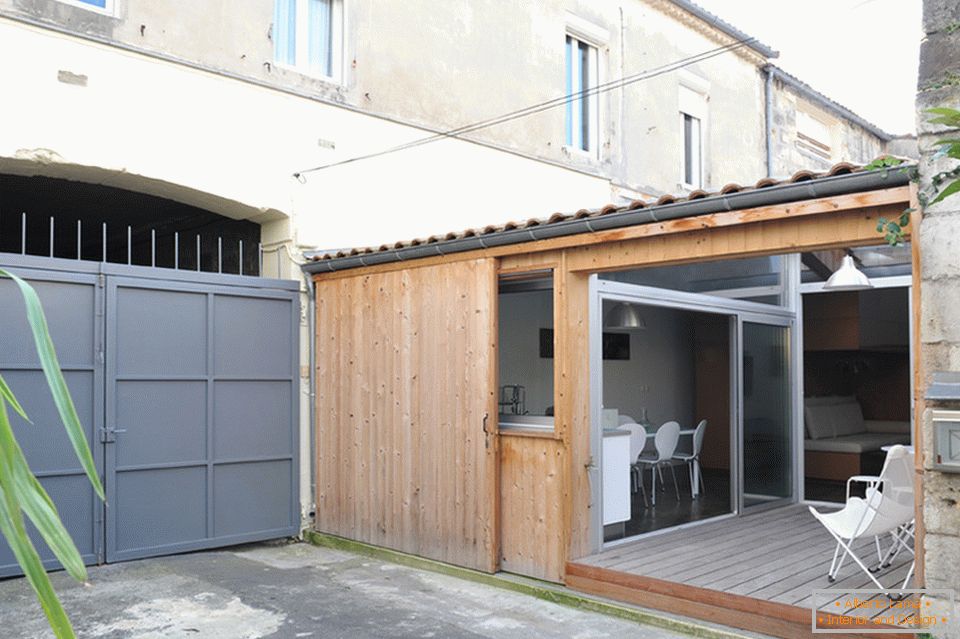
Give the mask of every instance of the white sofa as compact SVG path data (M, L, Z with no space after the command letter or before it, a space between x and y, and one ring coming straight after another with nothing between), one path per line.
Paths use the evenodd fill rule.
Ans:
M844 396L804 398L804 418L806 430L805 449L806 475L810 477L844 480L849 476L860 472L860 456L865 453L879 451L882 446L894 444L910 444L910 422L871 420L864 420L860 405L854 397Z

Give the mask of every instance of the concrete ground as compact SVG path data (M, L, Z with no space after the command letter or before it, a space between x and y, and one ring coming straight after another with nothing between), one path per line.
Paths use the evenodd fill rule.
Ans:
M680 635L595 613L573 609L498 588L435 573L413 569L346 552L297 543L274 543L115 564L90 569L91 587L76 584L63 572L53 575L54 584L80 638L137 639L183 638L202 639L430 637L443 638L605 638L666 639ZM53 637L25 579L0 580L0 636L11 639Z

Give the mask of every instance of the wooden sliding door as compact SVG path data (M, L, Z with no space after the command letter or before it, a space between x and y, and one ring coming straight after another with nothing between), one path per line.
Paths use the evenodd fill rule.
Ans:
M493 259L477 259L356 276L345 275L317 280L317 426L317 527L320 531L489 572L497 568L497 526L496 265Z

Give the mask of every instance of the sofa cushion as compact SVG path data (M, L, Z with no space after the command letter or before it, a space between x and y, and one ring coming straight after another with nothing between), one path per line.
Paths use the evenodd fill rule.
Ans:
M805 440L804 448L808 451L834 452L859 454L867 452L879 451L883 445L902 444L908 445L910 441L909 433L904 434L888 433L862 433L835 438L813 439Z
M866 432L866 429L860 405L855 400L832 406L833 412L833 422L835 434L838 437L853 435Z
M804 409L804 416L807 433L809 438L814 439L831 438L835 436L833 420L833 406L817 405L807 405Z

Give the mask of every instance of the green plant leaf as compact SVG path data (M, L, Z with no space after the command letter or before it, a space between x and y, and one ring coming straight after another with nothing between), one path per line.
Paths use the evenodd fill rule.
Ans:
M875 159L863 167L866 170L873 170L890 167L898 166L904 162L902 159L891 156L882 156Z
M102 499L106 498L81 424L58 362L39 298L32 286L17 276L0 268L0 277L6 276L12 279L19 288L26 306L27 317L48 385L69 438L76 454L96 493Z
M7 384L1 374L0 377L0 398L6 400L21 417L29 423L31 423L24 410L20 405L12 391Z
M944 107L938 107L926 110L929 113L940 117L929 118L927 122L956 127L960 125L960 111Z
M63 524L51 499L30 470L21 449L17 446L13 462L13 474L17 500L23 512L27 515L51 550L71 577L81 582L87 581L87 572L80 553L68 531Z
M75 635L69 620L54 590L40 558L28 535L23 518L17 503L14 484L13 461L17 447L13 437L4 401L0 401L0 531L7 541L32 588L35 592L51 628L58 639L74 639Z
M940 192L933 200L929 202L929 205L933 205L956 193L960 192L960 180L955 180Z

